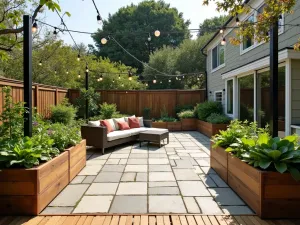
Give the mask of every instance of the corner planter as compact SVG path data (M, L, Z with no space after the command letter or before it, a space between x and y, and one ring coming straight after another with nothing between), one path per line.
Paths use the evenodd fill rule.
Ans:
M182 129L182 125L180 121L176 122L167 122L167 129L170 131L181 131Z
M201 133L209 137L215 136L214 135L219 133L220 130L226 130L228 124L214 124L206 122L201 120L197 120L197 130Z
M152 122L152 127L155 128L162 128L167 129L167 122Z
M69 164L69 182L73 180L76 175L86 166L86 140L83 140L78 144L77 145L65 150L69 152L68 157L69 155L69 160L68 158Z
M260 217L265 219L274 218L300 218L299 210L300 204L300 182L295 181L289 173L282 174L275 172L262 171L253 167L233 156L228 155L228 184Z
M37 215L55 198L57 194L61 192L63 188L67 186L69 182L69 151L62 153L55 158L35 168L27 169L4 169L0 170L0 215Z
M219 175L227 184L228 180L228 157L229 153L226 152L224 148L217 146L219 147L214 148L212 147L214 143L212 142L211 141L210 150L210 165Z
M182 129L184 131L190 131L197 130L197 119L193 118L183 118L185 119L181 119Z
M143 122L145 127L152 127L152 120L144 119Z

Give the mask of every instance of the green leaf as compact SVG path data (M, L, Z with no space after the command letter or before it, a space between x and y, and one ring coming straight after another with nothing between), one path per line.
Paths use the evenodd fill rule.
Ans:
M260 134L258 138L257 143L258 145L267 144L268 144L269 140L270 139L268 134L264 133L262 134Z
M71 14L69 12L65 12L65 14L69 17L71 17Z
M252 147L255 146L255 141L252 139L243 138L241 139L243 144L248 145Z
M283 173L287 170L287 164L282 162L278 163L275 163L275 167L278 172Z
M298 140L298 136L294 135L289 135L291 136L287 136L283 139L285 140L289 140L287 141L294 143Z
M224 150L227 152L233 152L235 150L233 148L229 147Z
M281 155L282 153L278 150L273 150L269 152L268 155L269 156L274 160L276 161Z
M300 181L300 174L299 170L293 167L290 167L289 170L292 176L296 181Z
M260 162L259 160L259 165L261 168L266 169L270 166L271 162L272 161L262 160Z

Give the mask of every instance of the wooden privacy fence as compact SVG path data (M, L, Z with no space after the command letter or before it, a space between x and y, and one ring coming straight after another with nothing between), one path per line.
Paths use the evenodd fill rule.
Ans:
M201 103L205 101L205 90L134 90L130 91L106 90L97 90L98 93L100 93L100 102L115 103L119 112L127 114L143 115L143 109L147 107L147 108L151 108L151 116L155 118L159 118L160 116L161 110L165 107L170 116L176 116L175 107L179 105L196 105L196 103ZM75 103L75 99L79 97L79 90L70 89L69 92L69 98L71 103Z
M68 89L40 84L34 83L32 93L32 102L33 106L37 108L37 112L45 117L49 117L49 107L52 105L56 105L63 101L62 100L68 96ZM16 80L8 79L4 78L0 78L0 114L3 110L4 98L2 91L3 86L10 86L12 90L11 92L14 102L24 101L23 82Z

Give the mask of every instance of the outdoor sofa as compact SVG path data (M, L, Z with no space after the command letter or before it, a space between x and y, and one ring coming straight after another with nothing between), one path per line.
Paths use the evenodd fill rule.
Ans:
M140 122L141 127L137 128L133 128L128 130L121 130L117 129L113 132L107 133L107 127L100 125L100 121L91 121L86 125L81 126L81 134L83 139L86 139L87 146L92 146L96 148L100 148L104 154L105 149L111 147L137 140L139 139L139 133L148 130L163 130L158 128L152 128L152 120L145 120L141 117L138 117L144 122ZM123 118L118 118L114 120L119 120Z

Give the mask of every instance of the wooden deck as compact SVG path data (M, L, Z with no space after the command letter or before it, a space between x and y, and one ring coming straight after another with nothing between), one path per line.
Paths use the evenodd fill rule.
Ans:
M22 224L29 225L300 225L300 220L262 220L256 216L213 216L191 215L129 215L114 215L100 216L84 215L80 216L74 215L76 216L48 216L26 217L0 217L0 225L18 225Z

